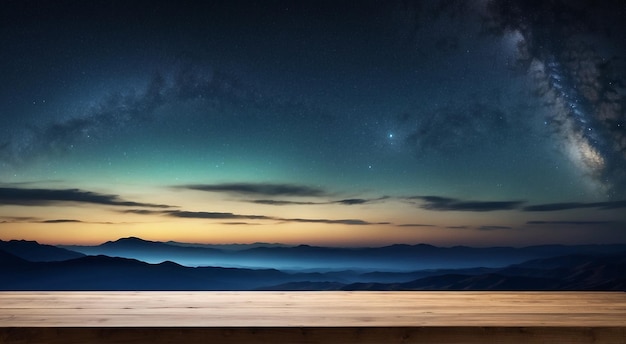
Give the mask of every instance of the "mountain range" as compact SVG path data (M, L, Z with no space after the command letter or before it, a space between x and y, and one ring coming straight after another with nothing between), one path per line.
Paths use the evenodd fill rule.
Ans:
M16 240L4 241L0 240L0 250L16 255L26 260L37 262L57 261L61 261L76 258L84 257L85 254L51 245L40 244L34 241Z
M318 271L303 269L297 271L268 268L259 269L226 267L217 265L199 267L182 265L168 260L151 263L132 258L104 255L87 255L59 247L24 241L0 241L0 290L619 290L626 291L626 249L625 245L587 246L539 246L519 249L511 248L475 248L459 247L446 249L427 245L397 245L380 248L356 249L325 248L306 246L285 247L281 246L243 248L226 252L215 248L179 245L147 241L137 238L126 238L93 247L119 253L158 257L176 254L227 259L243 252L247 260L256 257L276 259L282 256L288 259L310 261L310 254L330 253L317 258L322 262L316 265ZM463 255L458 252L469 252L474 258L496 253L491 259L501 261L533 254L540 257L498 267L475 266L471 267L449 267ZM375 268L337 270L338 263L322 269L323 263L333 259L351 257L350 265L366 251L386 262ZM436 257L442 259L443 251L453 255L444 267L426 269L404 270L412 265L402 265L402 269L388 264L412 252L411 261ZM385 258L384 253L391 253L396 247L400 252ZM418 256L423 251L431 255Z
M158 263L169 260L185 266L213 266L264 269L271 268L296 271L309 270L327 271L332 270L385 271L406 272L429 269L451 269L481 267L503 267L533 259L546 258L563 255L576 254L616 253L626 250L626 244L608 245L583 245L573 246L555 245L533 246L520 248L504 247L475 248L466 246L438 247L424 244L412 245L397 245L369 248L350 248L320 247L304 245L294 246L282 246L278 245L243 247L237 250L198 246L192 246L143 240L139 238L131 237L108 242L94 246L60 246L60 247L87 255L103 255L136 259L151 263Z

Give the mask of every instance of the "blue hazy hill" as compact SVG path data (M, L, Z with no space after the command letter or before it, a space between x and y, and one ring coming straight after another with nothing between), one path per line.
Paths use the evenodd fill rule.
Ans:
M462 246L448 247L438 247L424 244L412 245L392 245L383 247L361 248L320 247L307 245L291 246L282 246L274 244L266 247L255 245L249 248L238 246L237 250L198 246L184 246L178 244L151 241L130 237L93 246L61 246L61 247L89 255L103 255L136 259L151 263L159 263L165 261L172 261L185 266L214 266L265 269L269 268L298 271L307 270L317 270L321 271L342 270L401 272L408 272L430 269L452 269L482 267L494 268L507 266L531 260L573 254L615 253L626 250L626 245L581 245L575 246L553 245L532 246L519 248L509 247L496 247L478 248Z

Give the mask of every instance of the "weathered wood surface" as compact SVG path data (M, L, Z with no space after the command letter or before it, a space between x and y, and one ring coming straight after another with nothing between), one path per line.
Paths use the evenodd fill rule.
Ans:
M64 343L75 342L110 343L181 343L200 342L233 343L272 342L307 343L424 343L436 342L457 343L512 342L535 343L561 342L576 343L626 343L626 293L582 292L0 292L0 343Z

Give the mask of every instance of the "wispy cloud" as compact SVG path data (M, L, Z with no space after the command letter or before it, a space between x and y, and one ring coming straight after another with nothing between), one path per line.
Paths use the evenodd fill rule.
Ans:
M293 205L319 205L330 204L327 202L305 202L295 201L279 200L275 200L259 199L261 200L257 200L245 201L248 202L257 204L268 205L278 206Z
M80 220L70 219L53 219L51 220L44 220L39 222L42 223L80 223L84 223L84 222Z
M380 197L371 199L357 198L346 199L335 201L330 202L334 204L351 205L356 205L373 203L385 200L391 198L388 196L384 196Z
M626 200L622 200L618 201L597 202L585 203L578 202L558 203L554 203L534 205L524 207L523 210L529 212L538 212L557 211L577 209L590 208L596 208L602 210L606 210L622 208L626 208Z
M185 211L172 210L170 211L162 211L169 216L181 218L190 218L213 219L242 219L265 220L270 220L274 218L270 217L261 215L243 215L225 212L209 212L199 211L201 212Z
M73 223L94 224L116 224L113 222L100 222L86 221L75 219L43 219L35 217L0 217L0 223L24 223L47 224L69 224Z
M485 201L461 200L452 198L437 196L411 196L411 197L404 198L408 200L419 200L424 202L419 205L421 209L440 211L459 211L482 212L506 210L512 210L517 208L525 202L521 201Z
M280 206L291 205L328 205L332 204L347 205L347 206L354 205L358 205L374 203L382 201L391 198L388 196L384 196L376 198L369 199L363 198L354 198L320 202L302 201L279 200L263 199L246 201L257 204L270 205Z
M611 221L529 221L525 224L532 225L599 225L614 224L617 222Z
M227 212L217 212L169 210L157 210L135 209L131 209L129 210L122 210L121 213L144 215L161 215L179 218L206 219L228 219L270 220L285 223L291 222L304 223L318 223L333 224L356 225L382 225L391 224L388 222L371 222L359 219L319 219L297 218L285 218L260 215L252 215L238 214Z
M407 224L400 224L396 226L398 227L434 227L434 225L428 224L414 224L411 223Z
M1 217L0 218L0 223L15 223L26 222L41 221L41 219L36 217L20 216L3 216Z
M506 226L500 226L487 225L483 226L477 227L478 230L484 231L501 230L505 230L512 229L512 227Z
M260 223L256 223L239 221L237 222L222 222L219 224L228 225L239 225L252 226L256 226L261 225Z
M325 219L313 219L293 218L283 219L275 218L278 220L285 222L313 223L337 224L352 225L384 225L391 224L388 222L370 222L358 219L341 219L337 220Z
M238 194L251 195L276 196L318 197L327 195L327 192L321 188L303 185L272 183L221 183L219 184L196 184L177 186L175 187L178 188L202 191L211 192L218 192Z
M53 219L49 220L45 220L36 222L36 223L49 224L69 224L73 223L82 224L98 224L105 225L120 224L122 223L112 222L91 221L87 221L72 219ZM124 224L128 224L128 222L123 222Z
M104 205L136 207L163 208L171 208L171 206L160 204L146 203L127 201L122 199L117 195L102 194L78 189L36 189L14 188L0 188L0 205L14 205L37 206L55 204L67 202L86 203Z
M490 231L505 230L509 230L513 228L509 226L491 225L486 225L474 227L474 226L463 225L460 225L456 226L448 226L444 228L451 229L458 229L471 230L473 229L481 231Z
M177 210L157 210L135 209L121 210L120 212L128 214L149 215L164 215L172 217L183 218L208 219L250 219L273 220L274 218L261 215L245 215L226 212L187 211Z

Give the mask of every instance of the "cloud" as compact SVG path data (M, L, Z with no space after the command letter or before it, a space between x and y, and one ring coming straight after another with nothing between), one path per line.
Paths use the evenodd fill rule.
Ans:
M474 227L463 225L459 226L448 226L444 228L451 229L471 229L473 228L477 230L484 231L506 230L512 229L512 227L506 226L485 225L477 227Z
M372 203L388 199L391 198L388 196L382 196L382 197L371 199L364 199L360 198L346 199L330 202L331 203L335 204L350 205L356 205Z
M481 226L476 228L479 230L486 231L499 230L503 230L512 229L512 227L506 226Z
M222 222L219 224L228 225L241 225L252 226L256 226L261 225L260 223L256 223L246 222L238 221L240 222Z
M35 223L49 224L70 223L92 224L101 224L108 225L115 224L119 224L121 223L109 222L101 222L85 221L73 219L53 219L49 220L46 220L34 222ZM126 224L129 222L124 222L122 223Z
M302 185L271 183L223 183L219 184L197 184L178 186L176 187L193 190L212 192L220 192L251 195L278 196L317 197L327 195L326 191L320 188Z
M426 224L413 224L409 223L411 224L400 224L396 226L398 227L434 227L434 225Z
M317 219L295 218L288 218L274 217L262 215L248 215L236 214L228 212L208 212L202 211L198 212L194 211L168 210L156 210L134 209L119 211L122 213L144 215L162 215L179 218L208 219L238 219L261 220L270 220L285 223L291 222L304 223L318 223L333 224L356 225L382 225L391 224L388 222L370 222L358 219Z
M208 212L200 211L202 212L184 211L172 210L170 211L163 211L162 213L166 214L173 217L186 218L214 219L239 219L270 220L274 218L261 215L241 215L232 213L224 212Z
M523 208L524 211L529 212L540 212L557 211L577 209L590 208L596 208L602 210L609 210L613 209L626 208L626 200L622 200L618 201L597 202L585 203L577 202L555 203L543 204L527 206Z
M382 196L382 197L371 199L356 198L322 202L304 202L300 201L278 200L272 200L264 199L247 201L256 204L271 205L279 206L290 205L322 205L337 204L350 206L351 205L358 205L378 202L390 198L389 196Z
M0 217L0 223L26 223L49 224L72 223L100 224L115 224L112 222L91 222L74 219L53 219L43 220L39 218L35 217Z
M525 224L532 225L598 225L611 224L615 224L615 222L613 221L529 221Z
M0 219L3 221L0 223L14 223L27 222L31 222L40 221L40 218L35 217L21 216L2 216Z
M370 202L370 200L364 199L342 199L344 200L339 200L331 203L333 203L347 205L353 205L364 204Z
M116 195L101 194L77 189L34 189L12 188L0 188L0 205L16 205L37 206L61 203L64 202L73 202L106 205L136 207L165 208L172 208L167 205L126 201L120 198Z
M461 211L482 212L506 210L510 210L518 208L522 204L525 202L521 201L468 201L445 197L437 196L414 196L410 197L407 197L408 200L420 200L426 203L420 205L420 208L429 210L442 211Z
M355 225L384 225L391 224L388 222L370 222L362 220L356 219L342 219L338 220L322 219L314 219L292 218L287 219L278 219L284 222L314 223L336 224Z
M591 208L595 207L587 203L583 203L570 202L566 203L556 203L535 205L527 206L523 208L524 211L531 212L556 211L585 208Z
M134 209L119 211L123 213L143 215L164 215L172 217L183 218L208 219L251 219L272 220L275 218L261 215L243 215L226 212L187 211L177 210L156 210Z
M163 214L163 211L157 211L141 209L132 209L128 210L120 211L123 213L135 214L142 215L148 215L159 214Z
M270 200L262 199L260 200L252 200L247 202L249 202L257 204L270 205L278 206L291 205L318 205L329 204L329 202L301 202L297 201L275 200Z
M84 222L80 220L70 219L54 219L50 220L45 220L38 222L41 223L84 223Z

